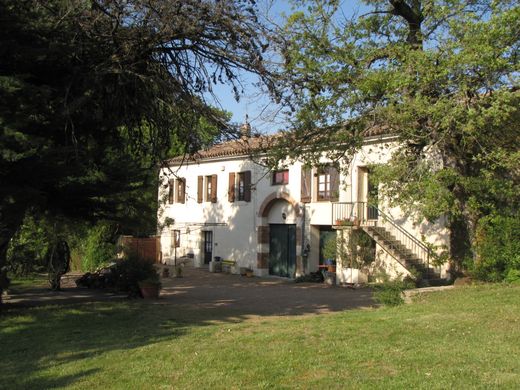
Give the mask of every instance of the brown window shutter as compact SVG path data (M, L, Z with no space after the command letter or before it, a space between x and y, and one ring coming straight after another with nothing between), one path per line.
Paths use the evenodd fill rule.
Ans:
M202 203L203 201L203 176L198 176L197 187L197 201L198 203Z
M251 171L246 171L245 170L244 175L244 201L249 202L251 201Z
M234 202L235 200L235 173L229 173L228 193L228 198L229 202Z
M217 175L212 175L211 178L211 201L212 203L216 203L217 201Z
M337 168L333 166L329 166L328 171L329 169L330 179L330 200L333 201L338 201L339 199L339 172Z
M311 201L311 190L312 176L311 169L309 168L303 168L302 166L301 177L301 202L306 203L312 202Z
M177 189L177 202L180 203L184 204L185 202L185 179L183 178L179 179L178 178Z
M168 182L168 202L169 204L173 204L174 202L174 189L175 183L174 179L170 179Z

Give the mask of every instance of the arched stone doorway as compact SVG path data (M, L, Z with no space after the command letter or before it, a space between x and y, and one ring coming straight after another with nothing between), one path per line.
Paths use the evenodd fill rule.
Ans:
M302 274L301 246L302 238L302 227L301 208L298 202L293 199L288 193L273 193L264 199L259 209L258 217L260 218L260 223L258 227L257 269L259 274L266 275L270 273L276 275L293 277ZM282 265L287 261L287 266Z

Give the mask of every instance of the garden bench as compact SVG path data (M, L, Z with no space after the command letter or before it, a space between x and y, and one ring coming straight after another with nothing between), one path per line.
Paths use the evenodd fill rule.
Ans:
M222 261L222 271L226 273L232 273L232 267L235 267L236 263L236 261L235 260L225 259L223 260Z

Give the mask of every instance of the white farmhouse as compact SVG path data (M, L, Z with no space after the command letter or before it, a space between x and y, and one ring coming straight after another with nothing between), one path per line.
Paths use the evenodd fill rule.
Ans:
M373 131L365 139L364 145L354 157L347 169L338 168L324 160L319 168L306 168L302 162L290 163L286 169L270 171L261 163L261 157L251 158L251 152L265 146L270 137L244 137L240 140L226 142L212 147L187 160L182 157L174 158L160 171L159 206L160 243L163 263L173 264L179 257L192 256L195 267L202 267L216 258L234 261L238 267L251 268L257 276L275 275L292 278L327 267L324 252L325 242L331 237L348 237L352 230L366 233L373 247L373 261L363 272L375 278L382 272L392 277L404 276L412 272L419 273L424 278L447 277L447 267L433 267L431 247L448 246L449 235L442 223L419 223L399 209L386 207L384 201L380 199L377 205L368 202L368 194L378 190L371 187L369 166L373 164L385 164L397 144L394 137ZM336 269L337 283L356 282L355 270L338 257Z

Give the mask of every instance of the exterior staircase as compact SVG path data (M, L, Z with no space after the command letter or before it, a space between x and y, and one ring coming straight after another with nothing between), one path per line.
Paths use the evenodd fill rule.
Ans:
M409 249L399 240L384 227L374 226L362 226L361 228L378 244L403 266L409 271L414 270L421 275L421 278L428 280L440 279L440 274L435 269L424 263L422 259L417 256L413 251Z
M435 284L440 281L440 274L430 265L431 251L425 244L416 238L393 220L390 216L386 214L375 206L362 202L338 202L333 204L332 211L332 219L334 228L355 227L359 227L365 232L384 250L406 269L411 272L420 275L419 277L428 284Z

